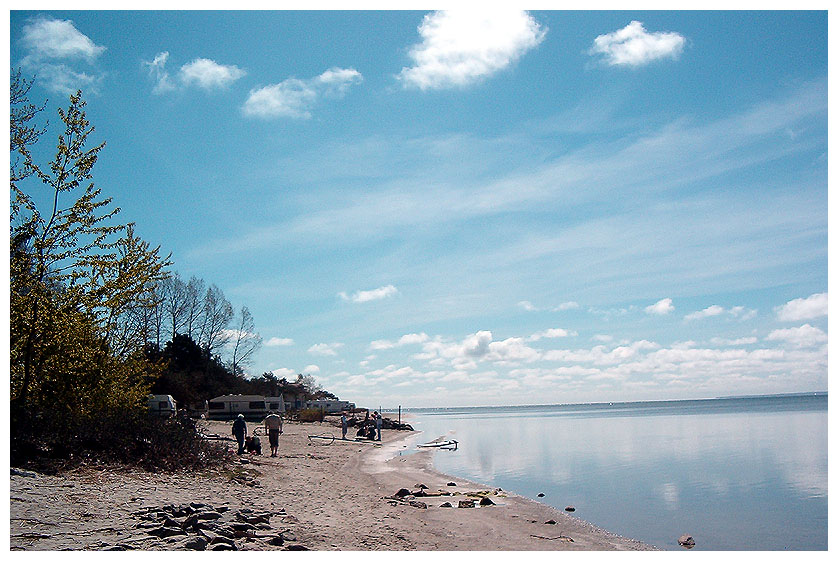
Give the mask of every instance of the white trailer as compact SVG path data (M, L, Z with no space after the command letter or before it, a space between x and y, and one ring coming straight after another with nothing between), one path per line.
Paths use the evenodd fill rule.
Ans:
M211 399L207 403L206 415L208 419L220 419L227 420L235 418L241 413L248 420L260 421L270 413L283 413L285 409L282 396L274 397L267 397L256 395L229 394Z
M174 416L177 412L176 402L172 396L167 394L155 394L148 397L148 408L150 414L168 417Z

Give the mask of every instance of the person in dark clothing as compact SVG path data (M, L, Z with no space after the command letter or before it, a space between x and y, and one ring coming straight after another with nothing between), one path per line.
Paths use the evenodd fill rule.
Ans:
M232 426L232 432L238 443L238 454L243 454L245 450L245 438L247 434L247 426L243 414L239 414Z

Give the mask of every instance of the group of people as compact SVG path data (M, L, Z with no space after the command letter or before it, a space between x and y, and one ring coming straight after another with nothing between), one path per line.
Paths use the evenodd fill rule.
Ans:
M379 413L374 411L370 420L368 411L364 421L360 423L360 427L356 433L357 437L373 440L381 441L381 431L383 419ZM349 423L345 411L341 417L342 439L346 439Z
M256 434L248 436L247 424L243 414L239 414L232 424L232 432L238 444L238 454L250 453L261 454L261 442ZM373 411L371 418L368 411L355 436L367 439L381 441L381 433L383 418L378 412ZM270 413L263 421L265 429L268 434L271 451L271 457L277 457L279 444L279 436L283 431L283 418L276 413ZM346 439L350 422L345 411L341 415L341 425L342 439Z
M247 436L247 425L243 414L239 414L232 424L232 432L236 439L238 444L238 454L240 455L246 452L261 454L261 443L257 435ZM263 421L266 430L268 434L271 451L271 457L277 457L279 444L279 436L283 431L283 421L281 416L275 413L270 413Z

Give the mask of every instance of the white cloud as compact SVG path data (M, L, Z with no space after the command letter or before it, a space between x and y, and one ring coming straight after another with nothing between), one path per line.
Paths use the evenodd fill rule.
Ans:
M339 348L343 347L343 343L333 343L329 344L325 343L320 343L311 346L308 350L309 353L318 355L327 356L336 356Z
M102 74L79 70L74 64L82 62L92 65L107 48L97 45L88 37L79 31L70 20L62 20L45 17L39 17L24 25L21 42L27 53L20 62L21 66L35 73L46 88L62 94L74 93L78 88L95 92L103 78Z
M798 321L817 318L828 315L828 293L818 293L805 298L800 298L792 300L781 306L776 309L777 317L780 321Z
M517 304L526 311L537 311L537 309L531 302L527 301L522 301Z
M733 346L748 345L756 343L759 340L755 337L745 337L733 339L727 339L715 337L710 340L711 344L722 346Z
M358 291L350 296L343 292L339 293L338 296L345 301L357 303L363 303L382 299L390 297L398 293L397 288L392 285L388 285L376 289L365 291Z
M564 311L572 309L577 309L580 307L578 303L574 301L569 301L561 304L553 309L553 311Z
M382 350L405 346L405 345L418 344L428 341L429 337L426 333L410 333L402 336L396 343L388 340L378 340L370 342L370 350Z
M246 72L234 65L223 65L209 59L203 58L198 58L183 65L180 70L179 75L181 82L186 85L196 85L204 89L222 88L227 86L238 79L244 76Z
M688 314L683 318L687 321L689 321L724 315L728 315L743 320L752 318L756 315L756 311L747 309L742 306L737 306L727 309L718 305L712 305L699 311Z
M290 346L294 345L293 339L287 338L271 337L266 343L265 341L265 346L270 347L286 346Z
M656 303L645 308L645 313L652 315L665 315L671 313L675 309L672 303L672 298L664 298Z
M157 54L152 61L142 61L142 66L148 67L149 74L156 82L153 93L160 94L175 90L176 86L170 77L166 69L169 53L165 51Z
M537 341L543 338L562 338L571 336L575 336L578 334L575 332L560 328L551 328L544 331L538 332L530 336L529 340L533 341Z
M305 374L316 374L320 372L320 368L316 365L307 365L303 370L304 375Z
M663 58L676 58L683 50L686 40L682 35L674 32L647 32L642 23L637 21L633 21L624 28L612 33L601 35L595 38L593 46L589 52L593 55L602 54L610 65L618 65L639 66Z
M31 53L27 56L37 60L48 59L83 59L88 62L92 62L105 51L105 47L96 45L92 40L77 29L71 20L61 20L50 18L39 18L24 26L22 41L24 45Z
M409 54L414 66L403 68L397 78L402 81L405 87L416 87L423 90L441 88L462 87L489 76L509 66L544 39L546 32L527 12L482 8L477 11L439 11L425 15L418 29L423 41L412 47Z
M335 67L328 70L316 77L306 80L290 78L279 83L252 90L243 107L244 114L248 116L267 118L280 117L307 118L311 117L310 111L314 104L322 97L342 97L351 86L363 82L363 76L353 68L344 69Z
M142 61L142 66L147 68L149 75L156 82L152 93L161 94L175 90L181 87L196 86L208 90L216 88L223 88L244 76L246 72L234 65L223 65L207 58L197 58L190 62L182 65L177 75L178 81L177 83L172 79L166 67L169 57L169 51L164 51L157 54L152 61Z
M293 376L296 374L295 370L288 368L280 368L272 370L271 373L280 378L287 378Z
M782 341L798 347L803 347L812 346L827 342L828 338L827 334L821 330L808 324L802 326L793 328L773 330L766 338L766 340L773 341Z

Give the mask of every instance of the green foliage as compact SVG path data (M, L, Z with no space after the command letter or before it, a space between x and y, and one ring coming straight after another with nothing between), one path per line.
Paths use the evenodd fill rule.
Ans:
M114 219L120 209L92 183L92 170L105 143L88 148L88 138L94 130L86 118L81 92L71 96L67 109L58 109L62 129L53 160L42 166L33 160L31 149L45 131L33 123L41 108L29 103L27 96L31 84L18 75L12 75L10 119L10 382L12 450L23 451L36 445L26 438L38 438L57 451L65 443L89 442L82 428L99 419L127 418L128 412L146 417L145 403L152 380L160 374L162 364L148 360L143 351L146 338L139 318L143 310L155 304L155 286L167 276L168 257L162 259L158 250L136 236L132 224L119 224ZM46 420L59 440L45 438L31 427L32 419ZM50 200L44 209L35 201Z

